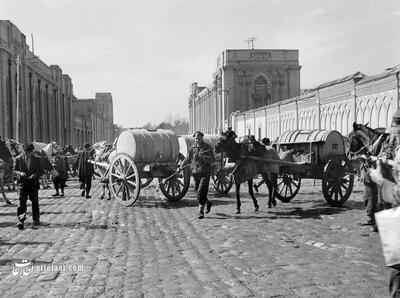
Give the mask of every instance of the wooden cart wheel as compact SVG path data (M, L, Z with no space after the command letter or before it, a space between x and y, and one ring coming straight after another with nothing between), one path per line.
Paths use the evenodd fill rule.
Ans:
M354 182L354 177L352 168L350 163L348 159L344 156L336 156L329 160L324 169L322 180L322 188L323 194L326 200L329 204L333 206L338 207L344 204L348 199L351 194L353 188Z
M296 178L293 174L287 173L285 173L281 175L278 175L277 180L277 185L275 191L275 196L281 201L285 203L289 202L295 197L299 190L301 185L301 178Z
M187 166L181 171L167 180L164 178L158 178L160 184L159 185L160 189L164 195L167 199L173 201L177 201L183 198L186 194L188 190L190 182L191 171L190 170L190 166ZM177 169L183 161L185 157L180 153L177 162Z
M113 159L110 165L110 179L109 177L110 190L113 196L121 205L126 206L130 206L134 204L138 197L140 192L140 180L139 173L133 159L129 156L122 153L118 153Z
M218 169L217 171L212 174L212 177L213 185L218 194L223 195L227 195L230 190L233 184L233 176L229 174L227 170L223 169Z
M153 180L153 178L141 178L140 181L140 188L143 188L148 186Z

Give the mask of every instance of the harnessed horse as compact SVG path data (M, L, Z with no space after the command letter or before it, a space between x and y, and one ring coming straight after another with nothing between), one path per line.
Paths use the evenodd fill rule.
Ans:
M236 135L231 129L221 134L219 142L215 147L216 153L225 152L231 162L234 162L236 165L233 171L234 180L236 188L236 200L237 198L236 214L240 213L241 204L240 199L240 184L247 181L248 185L249 193L252 199L254 205L255 211L258 211L259 207L253 191L253 178L260 173L267 185L269 194L268 207L276 206L275 195L275 191L277 183L277 175L279 172L279 165L265 162L260 162L261 159L279 160L279 156L275 149L271 148L268 149L263 145L257 142L251 142L252 150L250 153L248 149L250 147L243 143L237 143L235 139ZM258 161L252 158L260 158Z
M349 157L356 157L355 161L359 162L359 166L354 168L358 169L357 170L357 174L360 178L362 169L364 169L366 172L370 166L366 156L376 156L382 151L384 147L388 145L388 138L389 134L385 133L385 128L372 129L365 124L357 124L355 121L353 124L353 131L347 136L349 140L349 148L348 153Z
M353 126L353 131L349 134L350 142L350 153L361 157L361 167L364 167L365 171L369 171L371 179L381 187L380 193L383 190L387 191L387 183L390 183L391 192L396 183L391 169L377 157L379 155L383 153L390 156L385 156L390 160L394 158L394 150L397 145L396 140L390 134L386 133L384 128L373 129L365 125L354 123ZM381 203L393 203L393 199L388 195L381 194L378 196ZM372 165L376 163L376 167Z
M377 156L382 150L386 142L389 135L388 133L385 133L385 128L372 129L366 125L362 124L358 124L354 122L353 125L353 131L348 135L350 143L349 153L353 155L368 155Z

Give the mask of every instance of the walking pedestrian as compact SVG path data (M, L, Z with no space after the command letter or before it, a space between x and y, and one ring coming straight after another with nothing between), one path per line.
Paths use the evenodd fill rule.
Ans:
M33 154L34 148L33 144L29 143L24 146L24 151L15 159L14 172L18 178L19 205L17 209L17 213L18 221L17 226L20 230L24 230L24 222L26 218L27 200L29 199L32 203L32 207L33 227L37 226L41 224L40 219L40 214L38 193L40 188L39 177L43 174L42 163L39 157L38 157Z
M56 177L53 177L53 182L56 193L52 196L55 197L59 196L63 197L64 195L64 191L65 185L67 178L67 170L65 165L65 161L60 151L56 152L54 157L53 164L54 169L59 173ZM59 190L61 190L61 194L60 195Z
M92 149L91 151L91 147L89 143L85 144L85 145L83 150L79 152L77 158L76 163L76 167L78 171L80 186L81 191L82 190L81 194L82 198L85 194L87 199L91 198L90 193L91 187L92 177L94 173L94 167L92 163L88 162L88 160L93 160L94 153Z
M362 167L361 174L361 180L363 183L364 189L363 198L364 204L366 208L366 217L365 221L360 223L360 225L368 225L372 226L376 231L375 224L376 226L374 214L378 211L378 189L376 183L372 180L370 176L369 169L372 166L369 164ZM372 161L367 160L366 163L370 163Z
M181 166L181 169L190 162L195 183L195 189L199 205L199 209L198 218L203 220L204 216L204 210L207 215L211 211L212 203L207 197L208 191L211 172L211 165L214 159L213 148L208 144L203 141L204 134L200 131L196 131L193 136L195 139L195 143L189 150L189 154L183 162Z

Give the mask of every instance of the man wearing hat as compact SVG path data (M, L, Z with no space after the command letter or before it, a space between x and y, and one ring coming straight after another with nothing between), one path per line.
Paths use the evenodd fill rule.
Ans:
M195 144L189 149L189 153L184 161L181 166L181 168L190 162L195 183L195 189L197 197L199 204L199 209L198 218L203 220L204 216L204 210L206 206L205 212L208 214L211 210L212 202L208 200L207 196L211 172L211 165L214 159L213 148L208 144L203 141L204 134L200 131L196 131L193 135L195 139Z
M88 162L88 160L93 160L93 152L91 148L90 144L86 143L83 150L79 152L76 161L76 167L78 170L79 175L80 189L82 190L81 195L81 196L85 196L85 191L86 193L86 198L91 198L90 194L92 177L94 172L94 167L92 163Z
M24 145L24 151L20 155L16 157L14 168L14 172L18 178L19 205L17 209L18 222L17 227L22 230L24 229L24 222L26 218L27 201L28 197L32 204L32 214L34 227L40 225L40 213L38 197L38 193L40 186L39 181L39 177L43 175L44 172L40 158L33 154L34 148L33 143Z

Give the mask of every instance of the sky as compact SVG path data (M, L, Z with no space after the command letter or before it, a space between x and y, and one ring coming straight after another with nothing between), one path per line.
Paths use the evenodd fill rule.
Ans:
M56 64L72 78L76 98L94 98L96 92L112 92L114 104L114 122L124 127L135 127L149 123L159 123L174 114L188 119L188 101L190 84L197 81L200 86L208 86L212 81L212 75L216 68L216 60L219 54L226 49L247 49L246 38L255 37L254 49L298 49L301 68L301 88L306 89L360 71L369 75L381 73L387 68L400 63L400 0L338 0L332 1L314 0L149 0L0 0L0 19L12 21L25 35L30 46L33 33L35 54L48 65Z

